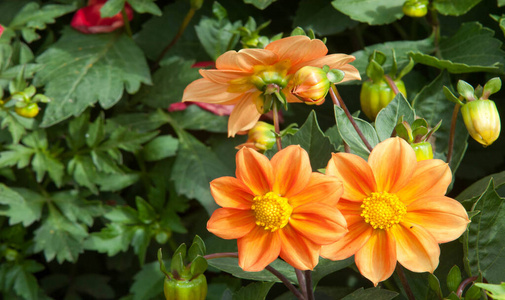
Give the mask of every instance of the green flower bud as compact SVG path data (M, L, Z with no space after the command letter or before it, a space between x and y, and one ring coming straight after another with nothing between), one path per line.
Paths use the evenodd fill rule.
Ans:
M416 0L407 0L403 5L402 9L405 15L412 17L422 17L426 15L428 11L428 1L420 0L422 1Z
M206 278L202 273L195 278L191 279L184 279L178 280L174 278L165 278L164 283L164 293L166 300L205 300L207 293L207 283Z
M416 143L412 144L411 145L414 150L416 155L417 161L432 159L433 159L433 152L431 144L429 142L425 141L425 142Z
M479 99L479 100L471 101L462 106L461 110L464 122L470 135L478 142L485 146L491 145L499 136L501 128L500 117L494 101Z
M386 81L382 80L376 83L372 81L365 81L362 86L360 95L361 109L370 120L374 121L379 111L387 106L395 96L395 94L389 86ZM394 81L399 91L406 97L407 96L405 85L403 81L398 79Z
M237 146L236 148L239 149L243 147L248 147L256 150L260 152L263 152L267 150L272 148L276 141L275 129L273 125L260 121L253 127L253 128L249 130L248 134L248 138L246 143Z

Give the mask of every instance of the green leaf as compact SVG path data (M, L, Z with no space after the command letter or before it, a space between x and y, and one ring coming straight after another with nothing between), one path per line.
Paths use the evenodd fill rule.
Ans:
M344 300L360 300L364 299L385 300L389 300L394 298L399 294L397 293L392 291L379 288L371 288L365 289L361 288L343 298L341 299Z
M99 185L101 191L108 191L112 192L121 190L135 183L140 180L140 174L136 173L128 173L124 174L120 173L112 174L106 174L100 173L97 178L95 182Z
M7 145L6 148L11 150L0 152L0 167L11 167L15 165L19 169L24 168L29 165L32 155L36 152L34 149L26 147L20 144Z
M369 0L355 0L351 1L343 0L333 0L332 4L334 8L349 16L351 19L372 25L379 25L392 23L403 16L402 7L405 0L385 0L381 1Z
M103 214L104 212L102 205L102 202L97 200L93 201L89 201L82 198L76 190L71 190L69 191L62 191L55 193L51 195L51 201L57 206L59 210L69 221L74 223L78 222L82 222L88 226L93 226L94 218Z
M121 13L121 10L124 8L126 0L110 0L105 2L105 4L101 7L100 12L100 17L103 18L107 18L112 17L119 13Z
M95 35L88 35L66 28L59 40L37 58L38 63L44 64L44 68L37 73L33 81L36 86L45 86L45 95L52 99L45 110L42 126L51 126L73 115L76 116L82 113L88 106L92 106L98 101L103 108L107 109L115 105L122 98L124 87L130 93L138 92L141 83L151 84L151 80L148 66L142 52L128 36L115 33Z
M466 13L473 7L483 0L435 0L433 2L433 6L439 13L443 15L458 16L462 15Z
M136 207L137 205L138 214L138 218L143 222L147 224L148 224L155 220L156 218L156 212L150 204L140 197L138 195L135 199Z
M335 117L340 135L343 139L349 146L352 153L356 154L366 159L367 159L370 152L364 143L347 117L343 109L337 106L334 106L335 112ZM372 148L379 143L379 139L375 130L369 123L359 118L353 117L358 127L362 132Z
M0 126L3 129L7 127L12 137L13 143L18 143L23 136L27 133L27 129L34 129L38 127L35 119L31 118L25 118L14 113L10 111L0 110L0 119L2 119Z
M200 42L211 59L215 61L220 55L229 50L234 49L239 40L240 36L238 33L238 28L242 26L242 21L237 21L232 23L227 19L218 20L204 17L195 28L196 33Z
M259 272L248 272L244 271L239 267L238 262L238 258L219 258L217 259L208 260L209 265L210 265L225 272L229 273L236 277L246 279L260 281L276 282L280 282L279 278L278 278L267 270L263 270ZM273 262L270 265L285 276L292 282L297 282L296 275L292 266L291 266L282 260L278 259Z
M111 279L106 276L98 274L83 274L76 277L73 281L71 288L77 292L91 296L94 299L109 299L114 298L115 294L113 289L107 282Z
M191 263L191 274L193 278L199 275L204 273L208 266L207 260L201 256L197 256Z
M201 77L197 68L192 68L193 61L189 61L179 58L172 58L174 59L164 60L161 64L161 68L156 71L153 76L153 85L143 85L138 93L133 96L133 101L137 101L145 104L151 107L156 108L167 109L171 103L179 102L181 101L184 89L189 83Z
M162 136L158 136L145 145L142 151L145 161L155 161L163 159L169 157L174 156L176 152L179 145L179 140L170 135L166 135Z
M257 8L261 10L263 10L277 0L242 0L247 4L251 4L255 6Z
M228 120L227 116L220 116L205 110L196 105L190 105L183 111L176 111L171 113L170 115L177 123L179 127L189 130L206 130L204 131L223 133L227 132Z
M311 29L320 36L333 35L341 32L358 24L359 23L349 18L349 17L334 9L328 1L324 0L302 0L299 4L293 23L293 27L299 26L306 29Z
M30 2L23 7L14 18L9 25L9 28L16 30L21 30L24 39L28 42L32 42L40 37L35 31L45 29L47 24L51 24L54 23L56 18L75 10L75 5L55 5L57 4L46 5L41 8L39 4L35 2Z
M491 179L493 179L494 184L496 190L503 186L505 183L505 170L503 172L492 174L481 179L475 182L458 195L458 196L455 198L461 202L465 200L475 198L473 197L478 197L483 194L486 190L488 186Z
M189 133L179 130L178 134L180 145L176 159L173 166L171 178L174 182L177 193L182 194L189 198L196 198L206 210L210 214L218 207L211 196L209 186L209 182L214 179L232 173L219 159L214 152L213 152Z
M476 283L474 284L478 287L486 290L488 295L492 297L491 298L499 300L504 299L505 299L505 282L500 283L502 284L492 284L480 283Z
M232 299L235 300L262 300L266 299L266 297L271 288L275 284L272 282L267 283L263 282L254 282L256 283L251 283L245 287L241 287L235 294L234 292Z
M142 300L151 299L163 293L163 284L165 276L160 270L158 261L145 264L142 268L134 277L134 283L130 286L130 291L133 295L133 300ZM168 264L169 262L165 260L165 264Z
M307 118L306 122L302 126L294 135L287 135L281 140L284 147L291 145L299 145L308 152L312 168L315 171L326 166L331 156L331 152L335 152L335 149L331 143L329 138L325 136L321 130L317 121L316 113L312 111Z
M9 188L1 183L0 186L0 204L8 206L8 208L4 209L0 206L0 216L5 216L9 217L9 225L13 225L21 222L26 227L27 227L36 221L40 220L43 206L45 203L45 199L41 196L29 190L25 190L23 189L21 194L17 191Z
M499 8L500 7L505 6L505 0L497 0Z
M387 106L378 113L375 123L375 127L380 141L383 141L391 136L398 122L401 118L410 124L415 121L415 112L410 105L410 104L405 98L402 93L398 93L395 97Z
M456 292L462 280L461 272L458 266L454 265L449 272L447 276L447 286L451 292Z
M455 34L450 38L441 40L440 45L440 58L415 51L408 54L417 62L441 69L446 69L451 73L487 72L504 73L503 67L505 63L505 53L501 48L502 43L497 39L493 38L494 32L478 23L464 23Z
M97 171L95 166L90 156L86 156L76 155L69 161L67 167L68 173L72 175L74 179L79 185L87 187L93 194L98 194L98 190L94 182L97 177Z
M87 230L79 224L70 221L61 215L55 207L49 204L49 216L43 221L41 226L34 232L35 236L34 239L35 243L34 252L44 251L45 259L49 262L56 258L56 259L60 264L65 261L76 262L80 253L84 252L83 241L88 235Z
M346 259L337 261L333 261L326 259L320 257L319 262L315 268L312 274L313 281L315 287L319 281L324 277L332 273L343 269L350 266L354 263L354 258L351 257Z
M1 277L2 271L5 272L6 282L3 282L7 291L13 288L16 294L26 299L38 299L39 291L40 289L38 285L36 277L32 274L40 271L44 269L44 266L40 264L33 260L25 260L21 263L11 265L4 262L0 268L0 279ZM0 284L0 289L2 286Z
M500 282L503 278L503 271L505 268L505 241L502 234L505 229L505 200L496 193L493 180L490 180L487 188L474 205L472 211L480 211L480 214L474 216L469 226L468 243L468 257L472 274L476 274L481 271L483 275L489 282Z
M153 2L156 0L128 0L128 2L136 12L141 13L148 13L152 14L156 16L161 16L162 12L158 6Z
M133 128L125 127L119 127L115 126L114 130L111 134L108 140L103 143L94 149L97 150L108 150L118 148L122 149L129 152L135 152L141 149L143 144L155 137L159 132L142 132L138 131ZM110 126L114 126L112 123Z
M386 61L382 66L387 73L391 70L393 62L392 51L393 49L395 52L397 67L400 69L408 65L409 61L409 52L414 51L418 53L430 53L434 50L433 37L426 38L428 39L413 41L400 41L388 42L380 44L377 44L366 47L362 50L357 51L351 54L357 58L352 64L359 70L363 81L367 79L366 71L369 61L369 56L373 54L375 50L383 52L387 56ZM359 84L359 81L355 82Z

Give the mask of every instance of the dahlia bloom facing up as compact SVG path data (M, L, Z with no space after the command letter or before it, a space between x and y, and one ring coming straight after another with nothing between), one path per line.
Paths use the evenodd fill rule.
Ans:
M112 17L104 18L101 17L100 10L107 1L108 0L89 0L88 5L76 11L72 19L71 24L72 27L81 32L87 34L91 34L111 32L119 28L124 26L123 18L120 12ZM127 2L124 7L129 20L133 20L133 10Z
M343 181L344 192L337 206L347 220L349 233L336 243L322 247L320 256L333 260L342 260L355 254L355 262L362 275L376 284L390 277L394 271L397 261L406 268L414 272L432 272L438 267L440 251L439 244L457 239L466 229L469 222L467 212L459 202L444 195L452 179L450 168L446 163L437 159L425 160L417 162L414 151L407 142L399 138L390 138L376 146L372 151L367 162L356 155L344 153L333 154L326 169L326 175L335 176Z
M355 60L355 57L343 54L336 54L326 55L328 50L322 41L316 39L312 40L305 36L292 36L275 41L269 44L263 49L243 49L239 51L229 51L221 55L217 60L215 70L199 70L203 78L195 81L186 87L182 101L190 101L223 104L235 104L235 108L231 114L228 125L228 136L234 136L237 132L250 129L255 125L263 111L263 106L265 99L265 90L273 85L279 88L286 98L287 102L301 102L295 95L291 94L292 85L291 76L304 66L312 66L321 68L326 65L331 69L339 69L346 73L342 82L352 80L360 80L360 75L356 68L348 64Z
M279 256L295 268L302 270L313 269L318 263L321 245L335 242L347 233L345 219L336 207L339 198L343 191L341 182L336 178L312 172L308 155L300 146L290 146L278 152L269 162L267 157L251 149L245 147L239 150L236 156L236 177L221 177L210 182L212 196L221 207L214 212L207 224L207 230L224 239L237 239L240 267L246 271L261 271Z

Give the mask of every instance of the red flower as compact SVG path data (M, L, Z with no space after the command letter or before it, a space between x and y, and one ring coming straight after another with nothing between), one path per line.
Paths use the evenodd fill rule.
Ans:
M100 10L107 0L89 0L87 6L80 9L75 13L71 22L71 26L82 33L90 34L111 32L125 25L124 24L121 12L112 17L102 18L100 14ZM133 19L133 11L129 4L125 4L125 10L129 20Z
M4 28L1 24L0 27L0 38L4 30Z

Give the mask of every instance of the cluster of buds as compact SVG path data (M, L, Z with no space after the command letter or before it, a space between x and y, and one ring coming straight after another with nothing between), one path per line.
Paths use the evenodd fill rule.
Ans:
M435 127L430 129L427 121L421 118L416 120L410 124L401 118L395 128L396 135L404 139L411 145L414 150L416 155L417 161L433 159L433 148L429 140L435 131L438 130L442 122L441 120Z
M40 109L37 103L46 103L50 101L48 97L42 94L36 94L36 89L33 85L27 86L26 82L22 78L22 73L20 76L9 84L9 90L10 96L2 100L4 93L3 89L0 89L0 109L10 110L13 106L17 115L27 118L33 118L38 115Z
M382 67L386 60L386 55L379 51L375 51L370 55L366 73L369 79L363 83L360 95L360 101L362 110L369 119L374 121L379 111L387 106L394 98L397 92L389 85L394 84L402 95L407 96L405 85L401 78L411 71L414 65L414 61L410 58L409 63L397 75L397 64L394 50L393 49L392 58L393 60L391 70L389 75L385 75L385 71ZM389 82L385 77L388 76Z
M267 36L261 36L259 32L270 24L270 20L258 26L257 25L255 20L250 16L248 20L244 26L239 27L237 30L241 37L241 42L244 48L263 48L271 42L282 38L282 33L276 35L269 39Z
M204 257L206 250L204 242L199 236L195 236L192 244L188 251L185 244L181 244L176 250L172 257L170 273L168 272L162 259L162 253L160 248L158 252L158 259L160 266L160 270L165 274L164 287L164 295L167 300L205 300L207 293L207 282L204 273L209 265ZM185 263L187 257L190 262L187 266Z
M489 100L489 96L497 92L501 89L501 80L497 77L489 80L483 87L479 85L475 90L470 84L462 80L458 81L457 88L460 98L456 97L448 88L444 86L444 93L449 100L462 105L461 111L466 128L474 140L485 146L491 145L499 136L501 129L500 117L495 103L491 100ZM463 103L462 99L466 100L466 103Z
M425 16L427 14L428 10L429 1L427 0L407 0L403 5L402 9L405 15L412 17L416 17L417 18Z

